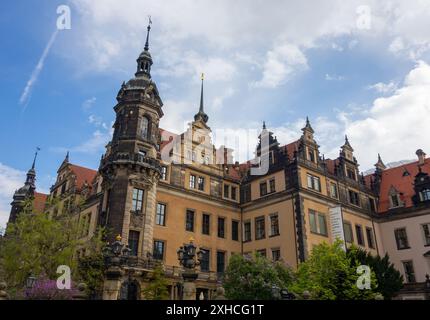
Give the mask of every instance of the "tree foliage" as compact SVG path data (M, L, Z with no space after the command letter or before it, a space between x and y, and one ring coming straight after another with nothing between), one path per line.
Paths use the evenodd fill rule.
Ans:
M325 243L319 244L314 247L309 258L304 262L299 265L297 272L297 280L291 285L291 290L300 296L305 290L310 293L312 299L333 300L352 300L357 299L362 300L375 298L376 294L377 281L373 272L371 275L371 288L362 290L358 288L357 281L360 275L357 272L358 264L350 259L342 248L342 241L337 241L332 245Z
M165 276L162 265L158 265L154 270L152 276L149 283L142 291L146 300L169 300L169 294L168 287L169 283Z
M378 285L378 291L383 295L385 299L390 299L402 288L403 282L403 277L399 271L395 269L394 265L390 261L387 253L383 258L378 255L374 256L369 253L361 248L355 247L357 246L352 246L348 251L347 255L351 260L353 264L368 265L374 273L376 277Z
M230 259L229 264L225 273L223 285L228 299L239 300L268 300L273 299L273 287L283 288L287 288L292 281L292 271L281 263L279 262L274 263L258 254L252 257L244 257L241 255L233 255Z
M7 234L3 240L0 255L1 268L5 278L8 279L8 287L12 289L22 288L28 276L31 274L44 276L50 279L54 279L58 276L56 272L59 265L67 265L74 271L76 267L76 262L73 258L74 253L78 243L76 236L76 225L71 219L51 220L48 215L43 213L33 214L31 201L28 201L14 223L8 225Z

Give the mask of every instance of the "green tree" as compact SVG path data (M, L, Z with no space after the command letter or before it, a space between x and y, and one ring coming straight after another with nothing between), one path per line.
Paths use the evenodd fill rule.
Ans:
M378 291L383 295L385 299L390 299L402 288L403 282L403 277L399 271L395 269L394 265L390 262L388 254L383 257L378 255L374 256L368 252L361 248L355 247L357 246L353 246L348 250L347 254L353 264L358 265L368 265L375 275L377 280L378 286Z
M78 266L77 271L79 280L86 284L86 293L90 299L99 299L102 293L105 273L106 269L105 263L102 251L104 244L103 240L105 231L101 227L86 246L87 252L84 256L78 258Z
M0 257L1 270L8 281L8 285L12 290L20 288L25 284L25 280L30 274L41 275L54 279L58 276L56 272L59 265L68 265L74 271L76 267L76 262L73 258L74 253L78 243L76 239L76 224L71 219L65 218L58 220L53 220L49 219L48 215L43 213L33 214L32 204L30 200L26 202L22 211L15 222L8 225L7 235L2 242Z
M293 292L301 296L304 291L308 291L313 299L331 300L374 299L376 294L376 289L377 283L375 275L371 273L371 289L366 289L360 290L357 285L357 281L360 275L356 273L358 265L352 262L343 249L341 241L337 241L332 245L325 243L320 244L314 247L308 259L299 265L296 275L296 279L291 288Z
M290 269L279 262L273 263L261 255L257 254L253 257L244 257L241 255L234 255L230 258L228 266L225 273L223 285L228 299L237 300L252 300L256 299L263 300L269 300L274 298L272 288L275 286L279 288L288 288L292 281L292 273Z
M168 287L169 283L165 276L164 271L161 264L154 269L152 276L148 285L142 290L146 300L169 300L169 294Z

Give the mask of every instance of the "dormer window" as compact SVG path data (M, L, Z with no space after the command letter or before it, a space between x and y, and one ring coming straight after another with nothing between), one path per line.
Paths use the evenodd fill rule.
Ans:
M400 202L398 194L394 194L390 196L391 203L391 207L393 208L398 207L400 206Z
M421 201L429 201L430 199L430 189L425 189L421 191L420 194Z
M347 174L348 178L353 179L351 180L356 180L356 175L354 170L350 168L347 168Z
M315 162L315 157L314 150L309 148L308 151L308 160L312 162Z

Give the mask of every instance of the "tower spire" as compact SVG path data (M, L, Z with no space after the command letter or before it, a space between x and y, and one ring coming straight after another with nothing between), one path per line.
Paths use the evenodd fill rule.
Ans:
M38 153L41 149L38 147L37 146L33 161L31 169L35 170L33 169L35 169L35 165L38 154Z
M147 33L145 45L144 49L145 51L149 51L149 36L151 28L152 20L151 21L151 16L148 16L149 21L148 24L147 29Z
M202 72L201 77L201 89L200 104L199 111L194 117L195 121L201 120L205 123L207 123L208 119L208 117L206 113L204 111L204 75Z

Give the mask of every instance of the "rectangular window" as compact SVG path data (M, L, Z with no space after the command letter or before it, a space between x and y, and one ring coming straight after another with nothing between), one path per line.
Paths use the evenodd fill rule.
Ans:
M310 228L311 232L316 233L318 233L318 230L316 216L316 212L312 210L309 210L309 220Z
M358 245L363 246L364 246L364 242L363 231L361 225L355 225L356 236Z
M207 214L203 214L202 217L202 233L206 235L209 235L210 233L210 215Z
M231 199L236 200L237 198L237 188L232 186L231 189Z
M143 204L143 202L144 190L143 190L135 188L133 189L132 204L132 208L133 212L137 213L142 212Z
M229 185L224 185L224 198L229 198Z
M276 214L274 214L270 216L271 235L272 236L276 236L280 234L279 231L279 222L278 215Z
M161 179L163 180L167 180L167 168L166 166L162 166L161 171Z
M259 217L255 218L255 234L256 240L263 239L265 238L265 218L263 217Z
M369 198L369 207L371 211L372 212L376 212L376 208L375 201L373 198Z
M252 237L251 232L251 222L245 222L244 225L244 239L245 243L247 241L251 241Z
M321 192L321 187L320 178L318 177L313 176L309 174L308 173L307 178L308 188L312 189L316 191Z
M137 231L129 231L128 246L130 249L131 250L130 253L131 256L137 256L138 254L139 241L140 233Z
M260 196L263 196L267 195L267 182L264 182L260 183Z
M399 228L394 231L398 250L407 249L409 248L408 238L407 235L406 228Z
M275 261L279 261L281 257L280 250L281 249L272 249L272 260Z
M204 249L202 249L202 258L200 266L202 272L209 272L210 270L210 250Z
M345 241L348 243L353 243L353 234L352 225L348 222L344 222L343 225L344 229Z
M408 283L415 283L416 281L415 274L414 270L413 261L409 260L411 261L402 261L403 266L405 274L405 278Z
M199 177L198 180L198 190L203 191L204 191L205 181L204 177Z
M232 222L232 240L237 241L239 240L239 222L234 220Z
M223 218L219 217L218 220L218 237L223 238L225 237L225 218Z
M186 213L186 231L194 232L194 211L190 210L187 210Z
M320 214L319 212L318 217L319 233L322 235L328 235L327 229L326 218L324 214Z
M430 246L430 223L426 224L424 224L422 225L424 238L424 242L425 246Z
M221 251L217 251L217 273L223 273L225 269L225 252Z
M368 247L373 249L375 248L375 244L373 230L372 228L366 227L366 235L367 239Z
M244 186L243 185L242 191L243 189L242 195L243 199L241 200L245 203L251 201L251 189L249 184Z
M328 235L327 228L326 218L324 214L320 213L318 213L315 211L310 209L309 212L309 219L310 229L312 233L315 233L321 235L326 236Z
M275 183L275 179L273 179L269 181L270 188L270 192L273 193L276 191Z
M191 189L195 189L196 187L196 176L194 175L190 175L189 180L189 186Z
M153 258L157 260L162 260L164 259L165 245L165 241L155 240L153 246Z
M337 185L334 183L330 183L330 196L333 198L338 199L338 194Z
M358 206L360 205L359 200L359 194L357 192L350 190L348 190L349 198L349 202L354 205Z
M156 224L161 226L165 226L166 209L166 205L161 203L157 203L156 220Z

